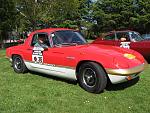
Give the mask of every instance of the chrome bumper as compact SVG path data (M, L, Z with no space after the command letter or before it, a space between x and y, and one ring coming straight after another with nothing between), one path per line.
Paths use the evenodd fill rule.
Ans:
M146 62L138 66L132 68L126 69L106 69L107 74L115 75L119 75L124 76L130 75L142 72L148 65L149 64L145 61Z

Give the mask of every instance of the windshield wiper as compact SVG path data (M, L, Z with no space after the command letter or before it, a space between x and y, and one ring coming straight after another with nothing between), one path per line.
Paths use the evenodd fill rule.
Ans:
M58 47L65 46L75 46L79 44L76 43L63 43L59 44L54 45Z
M71 46L76 45L77 45L77 43L61 43L61 45L68 46L69 45L73 45Z

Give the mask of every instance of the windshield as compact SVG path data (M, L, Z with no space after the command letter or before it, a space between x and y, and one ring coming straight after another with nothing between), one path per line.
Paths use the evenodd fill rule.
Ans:
M52 40L53 40L53 44L54 46L61 45L76 45L85 44L86 42L86 41L80 33L76 31L66 30L62 30L64 31L57 31L51 34Z
M145 39L150 39L150 34L144 34L141 36Z
M135 32L131 32L129 33L132 39L133 42L134 40L134 42L143 40L143 39L140 35L139 33Z

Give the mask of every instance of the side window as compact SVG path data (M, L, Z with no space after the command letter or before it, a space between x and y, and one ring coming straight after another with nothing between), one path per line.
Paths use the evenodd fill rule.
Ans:
M115 40L115 34L109 34L111 35L106 35L104 38L104 40Z
M49 39L47 34L43 33L37 33L39 34L34 34L32 41L31 46L33 46L38 43L39 43L39 38L41 40L42 39L43 40L43 44L48 45L46 46L50 46L50 44Z
M38 41L38 34L34 34L32 41L31 46L34 46Z

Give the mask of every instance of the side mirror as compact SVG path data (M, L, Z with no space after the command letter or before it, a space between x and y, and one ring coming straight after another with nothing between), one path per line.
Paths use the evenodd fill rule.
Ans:
M43 48L45 52L46 51L48 50L48 47L45 47Z

